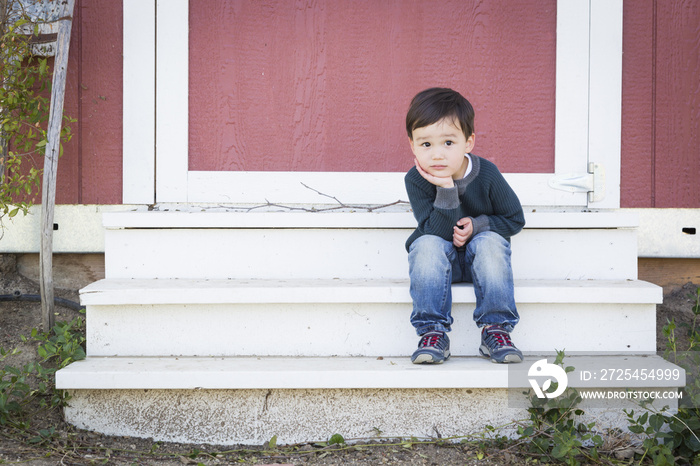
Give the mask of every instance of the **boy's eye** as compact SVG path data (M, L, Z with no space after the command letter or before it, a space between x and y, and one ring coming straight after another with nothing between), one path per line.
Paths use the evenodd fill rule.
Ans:
M453 141L449 141L449 140L444 143L448 146L450 146L454 144Z
M428 142L425 142L421 144L423 147L430 147L430 143Z

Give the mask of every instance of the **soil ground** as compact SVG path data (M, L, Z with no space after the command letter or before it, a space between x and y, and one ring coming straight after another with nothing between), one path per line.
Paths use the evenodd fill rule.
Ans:
M63 464L68 465L101 464L119 465L248 464L382 465L386 464L435 465L462 465L543 464L542 459L525 453L512 442L507 445L480 445L476 442L462 443L449 442L445 443L432 442L409 445L405 442L386 440L382 442L358 441L340 452L312 444L279 447L273 452L260 446L217 446L163 443L145 439L106 436L77 429L64 422L60 409L32 416L30 428L22 430L0 425L0 464L20 463L37 466ZM29 336L33 328L40 328L41 310L39 303L18 301L0 302L0 346L6 350L18 348L22 353L0 363L20 367L37 359L37 343L22 340L20 336ZM663 325L672 318L678 323L691 321L693 300L689 297L699 286L689 283L682 288L665 297L664 303L657 308L658 350L664 350L666 341L661 332ZM0 255L0 295L9 295L17 291L25 295L39 295L38 284L16 273L16 268L10 255ZM55 433L45 442L38 444L30 442L39 430L55 428ZM76 311L57 306L57 320L71 320L81 315ZM80 299L76 290L57 290L56 296L76 302ZM677 332L682 340L684 332Z

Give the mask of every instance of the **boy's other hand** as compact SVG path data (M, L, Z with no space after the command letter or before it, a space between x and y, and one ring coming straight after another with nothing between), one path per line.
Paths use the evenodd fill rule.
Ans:
M465 217L457 221L457 225L453 228L453 244L457 247L464 246L469 239L472 235L473 231L473 227L471 218Z
M420 175L429 182L434 185L445 188L450 188L454 187L454 181L451 176L443 177L439 177L431 174L425 171L420 165L417 159L414 160L415 165Z

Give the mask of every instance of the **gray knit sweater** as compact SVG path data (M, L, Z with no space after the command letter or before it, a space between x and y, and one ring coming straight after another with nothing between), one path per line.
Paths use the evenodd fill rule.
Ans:
M471 216L473 225L473 235L486 231L493 231L507 239L521 231L525 223L522 207L517 196L494 164L486 159L470 154L472 162L472 170L464 179L456 180L454 188L442 188L434 185L423 178L413 166L405 176L406 189L418 226L405 243L407 251L414 240L425 234L435 235L452 242L453 228L459 219Z

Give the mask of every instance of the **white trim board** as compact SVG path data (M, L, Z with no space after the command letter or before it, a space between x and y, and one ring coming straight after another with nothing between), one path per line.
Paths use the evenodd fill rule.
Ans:
M136 0L126 0L124 13L125 32L141 27L140 32L157 38L155 86L144 88L141 80L125 72L124 95L139 92L139 99L148 111L145 118L151 118L150 103L156 102L151 126L147 120L137 129L154 128L158 163L153 167L136 166L143 155L125 154L125 165L124 202L153 203L152 196L143 186L151 186L156 181L156 202L208 202L259 203L273 197L288 203L306 203L312 193L299 187L303 179L314 178L313 188L351 203L383 203L405 198L403 183L397 173L362 173L188 172L188 60L189 2L185 0L147 0L147 4L159 6L155 20L149 24L136 9L126 6ZM551 190L546 183L551 176L586 173L588 160L604 165L608 178L606 199L589 205L595 208L618 208L619 203L622 25L622 0L559 0L557 4L557 42L555 148L555 174L506 174L524 204L540 206L588 206L586 194ZM133 69L153 61L152 51L125 46L124 57L125 69ZM124 111L124 123L135 117L139 107L132 102ZM138 132L125 123L124 140L138 139ZM373 180L359 187L349 180L358 178ZM389 187L377 192L377 186Z
M700 209L650 209L621 209L604 213L604 218L597 215L591 217L607 219L614 216L618 227L630 228L636 226L638 217L638 256L645 258L700 258ZM148 212L148 205L56 205L55 223L59 224L59 230L54 233L54 252L59 253L104 253L104 238L103 213L120 212ZM20 216L4 221L4 228L0 241L0 253L39 253L40 206L33 206L28 216ZM539 225L541 221L556 213L547 213L547 216L532 216L530 211L526 211L527 228L539 228L548 227L549 223ZM198 205L189 207L198 211L209 208L213 210L219 209L218 205ZM188 206L176 204L167 208L171 210L187 210ZM588 216L590 213L580 212L575 215L568 213L567 218ZM581 224L583 220L577 220L570 228L586 228ZM683 233L683 229L695 228L696 234ZM406 225L409 220L403 218L399 219L400 225ZM393 217L402 216L392 212ZM586 227L594 227L595 223Z
M650 208L648 209L634 209L639 215L638 241L639 257L650 258L700 258L700 209L660 209Z
M248 203L298 203L307 204L329 202L329 197L320 196L319 192L336 198L345 204L381 204L408 200L403 179L406 173L356 172L333 173L323 172L234 172L190 171L188 175L188 202L240 203L244 200ZM561 191L548 188L548 181L552 174L516 174L504 175L523 205L536 206L559 206L580 205L584 194Z
M155 203L155 98L156 71L155 62L156 45L153 30L156 16L155 3L141 0L123 0L124 23L123 38L123 191L122 203Z
M54 222L58 229L53 232L53 253L105 253L103 218L103 212L119 212L141 210L147 210L147 206L141 205L55 205ZM4 229L0 230L0 254L9 253L38 253L41 249L40 243L41 221L41 205L35 205L30 208L28 215L24 216L20 214L11 219L3 219L3 225Z

